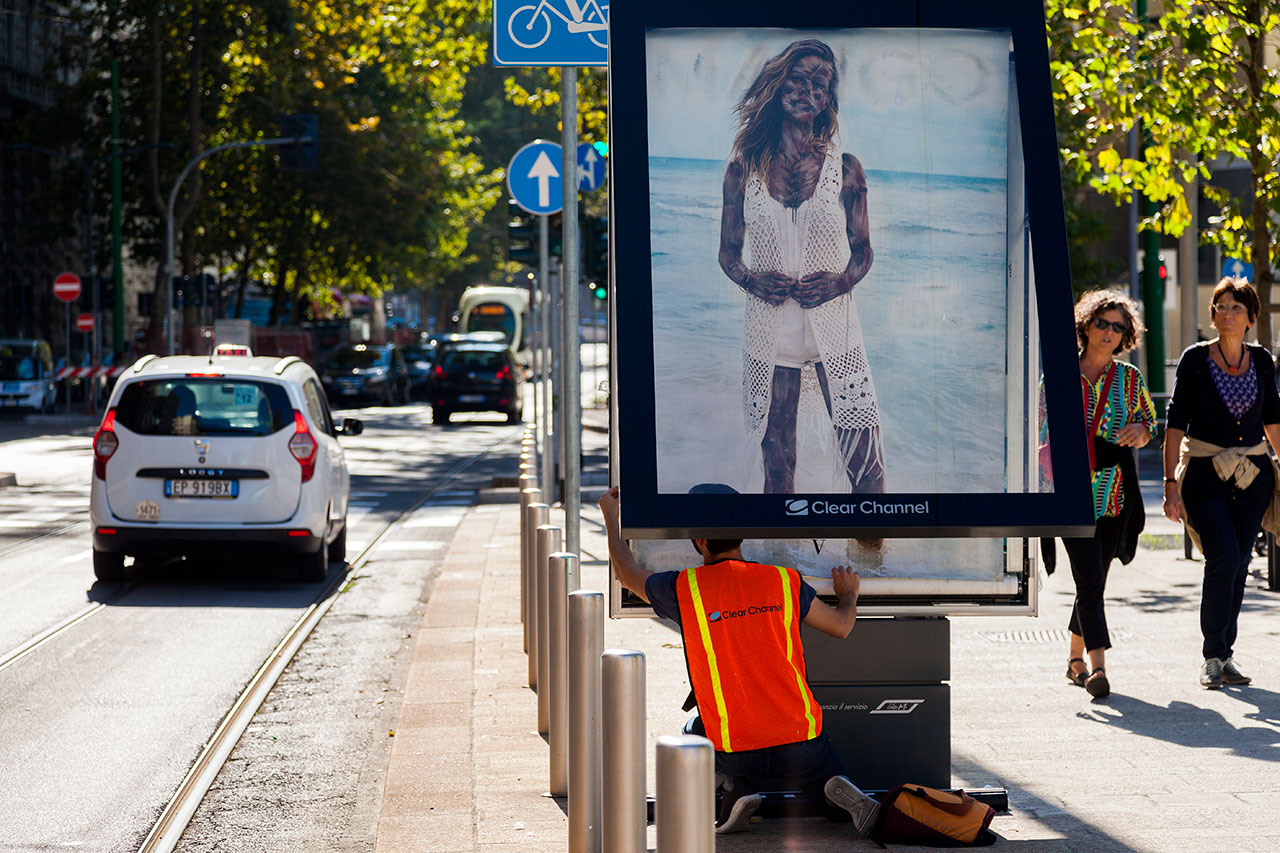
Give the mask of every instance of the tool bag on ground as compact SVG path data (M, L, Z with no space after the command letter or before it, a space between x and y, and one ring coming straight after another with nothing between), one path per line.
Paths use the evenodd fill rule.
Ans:
M995 814L992 808L961 791L953 793L915 784L903 784L890 789L885 795L877 822L871 833L872 838L883 845L887 843L935 846L983 846L993 844L997 837L987 828Z

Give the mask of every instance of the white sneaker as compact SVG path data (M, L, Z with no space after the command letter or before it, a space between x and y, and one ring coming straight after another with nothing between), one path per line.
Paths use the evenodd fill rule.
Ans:
M826 798L834 805L847 811L851 816L855 829L863 836L869 836L875 825L880 809L880 803L863 792L846 777L839 775L828 780L824 787Z
M1202 666L1199 681L1202 686L1208 689L1219 689L1223 683L1223 671L1222 662L1217 658L1205 658Z

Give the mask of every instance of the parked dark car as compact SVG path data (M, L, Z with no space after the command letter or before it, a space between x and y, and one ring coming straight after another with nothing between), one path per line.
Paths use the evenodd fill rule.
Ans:
M432 372L434 364L436 346L434 342L419 344L407 344L402 347L406 362L410 379L410 386L411 396L428 399Z
M432 377L431 401L433 423L447 423L454 412L495 411L505 413L508 423L520 422L523 414L524 375L514 356L502 341L459 340L442 343L438 350Z
M358 344L336 347L328 356L320 372L321 380L327 395L332 402L363 399L373 399L386 405L409 402L411 378L404 354L399 346L391 344L381 346Z

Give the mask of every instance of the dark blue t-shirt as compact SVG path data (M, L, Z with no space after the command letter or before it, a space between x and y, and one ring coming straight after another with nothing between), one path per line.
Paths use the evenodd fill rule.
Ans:
M680 626L681 618L676 586L679 571L667 571L653 574L646 579L645 592L657 616L671 620ZM799 601L799 618L803 622L816 595L816 590L801 578Z

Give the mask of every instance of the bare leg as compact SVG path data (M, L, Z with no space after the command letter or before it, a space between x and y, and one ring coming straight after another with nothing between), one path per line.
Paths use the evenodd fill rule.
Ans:
M801 373L799 368L774 367L772 392L766 430L761 443L765 479L763 492L771 494L789 494L794 492L794 476L796 464L797 413L801 382Z
M879 436L877 427L860 430L850 430L833 425L837 443L837 451L845 463L846 471L854 493L882 493L884 473L882 462L877 451ZM815 368L828 414L832 413L827 377L824 365L820 361ZM878 550L883 546L883 538L857 538L858 542L866 547Z

